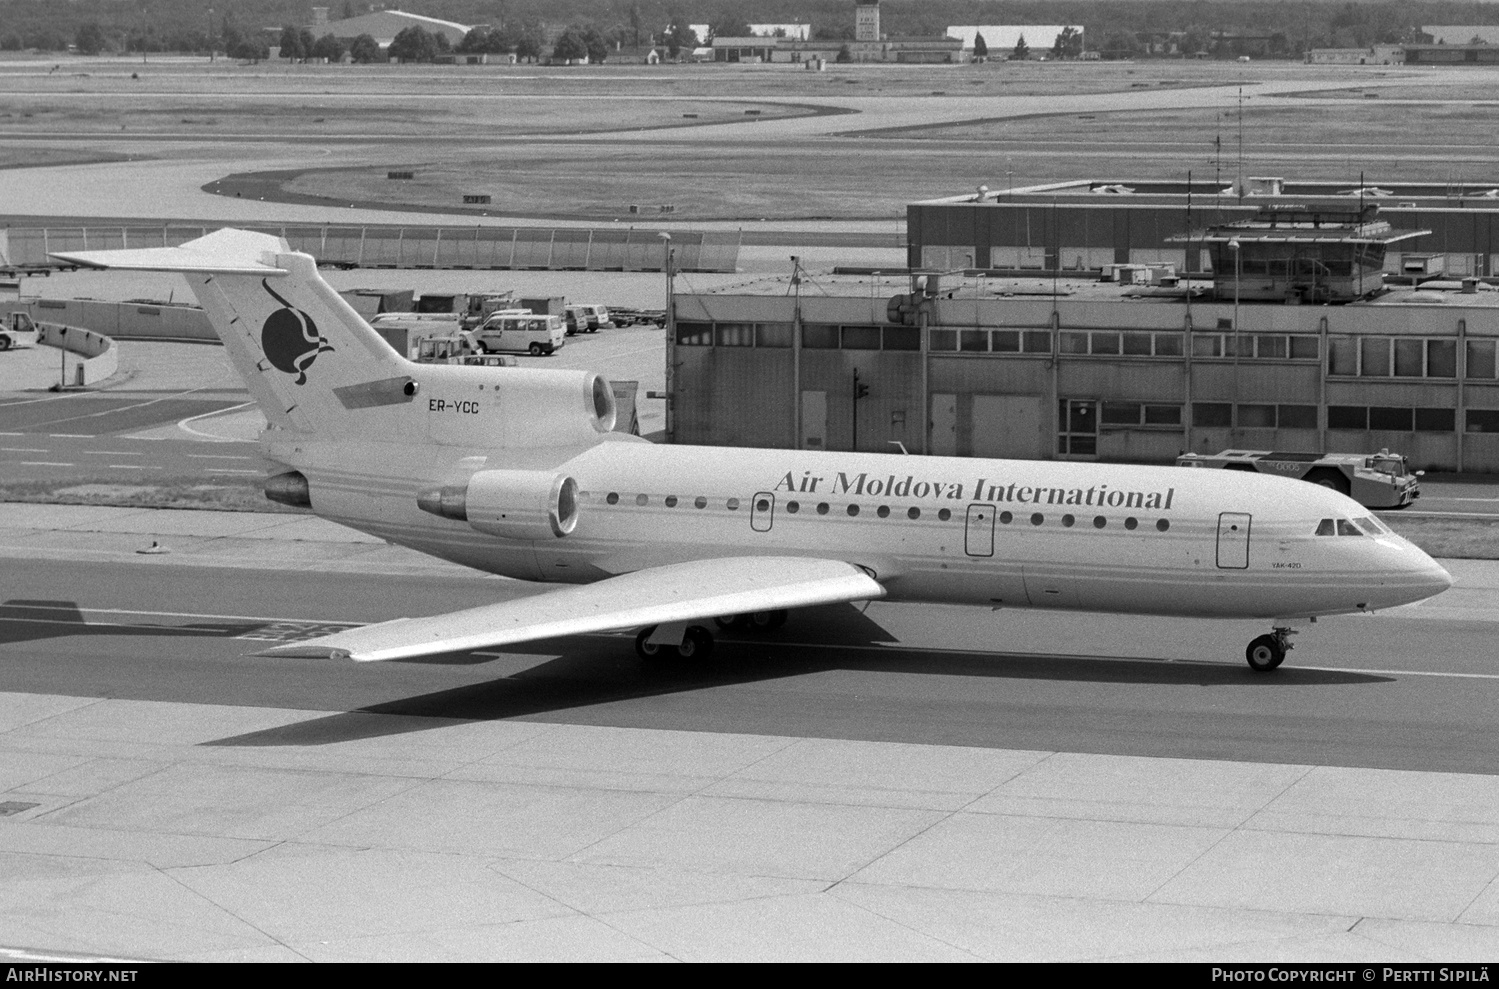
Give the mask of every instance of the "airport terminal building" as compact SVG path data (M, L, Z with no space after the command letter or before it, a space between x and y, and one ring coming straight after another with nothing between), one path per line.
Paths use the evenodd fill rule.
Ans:
M1270 209L1180 235L1220 269L1219 277L1185 278L1163 264L1106 266L1098 273L964 271L802 277L760 288L676 296L668 356L668 432L673 442L778 447L1000 457L1169 462L1185 451L1210 452L1233 447L1295 451L1398 451L1424 469L1499 471L1499 293L1479 278L1441 278L1384 289L1380 275L1432 232L1398 226L1356 203L1351 207ZM1179 260L1185 247L1162 239Z

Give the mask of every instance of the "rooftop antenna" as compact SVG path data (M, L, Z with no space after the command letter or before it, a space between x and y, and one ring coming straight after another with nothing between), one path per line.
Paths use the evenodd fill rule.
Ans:
M1243 165L1244 142L1243 137L1244 122L1243 117L1243 92L1241 84L1238 90L1238 164L1237 187L1238 197L1241 203L1245 195Z

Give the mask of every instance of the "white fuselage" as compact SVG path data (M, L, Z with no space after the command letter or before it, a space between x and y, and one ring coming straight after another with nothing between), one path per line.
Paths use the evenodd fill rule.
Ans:
M381 443L280 442L267 433L267 454L306 474L318 514L409 547L481 570L527 580L584 583L674 562L749 555L837 558L866 568L887 588L888 599L1151 614L1287 619L1385 608L1426 598L1450 585L1450 576L1421 550L1382 528L1369 534L1316 535L1324 520L1365 519L1369 511L1331 490L1283 478L1159 467L655 445L613 436L587 448L495 451ZM417 509L420 488L458 469L551 469L575 479L579 488L577 525L570 534L529 540L500 538Z

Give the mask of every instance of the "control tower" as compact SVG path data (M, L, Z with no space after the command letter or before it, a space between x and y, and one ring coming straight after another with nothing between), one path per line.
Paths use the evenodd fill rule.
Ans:
M1370 295L1383 287L1383 266L1388 245L1432 234L1430 230L1394 230L1387 221L1378 220L1376 204L1346 203L1324 204L1295 203L1262 206L1254 216L1167 239L1197 245L1211 254L1215 296L1220 299L1325 303L1349 302Z
M878 0L857 0L856 11L855 40L861 42L880 42L880 23L879 4Z

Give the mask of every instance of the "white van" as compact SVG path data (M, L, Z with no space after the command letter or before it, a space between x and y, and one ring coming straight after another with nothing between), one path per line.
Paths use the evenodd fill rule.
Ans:
M614 328L615 324L611 320L609 310L604 305L590 304L574 304L566 306L566 310L574 315L578 332L595 332L602 328Z
M519 314L497 312L488 317L472 334L477 347L483 353L528 353L534 356L550 354L564 346L566 333L564 323L559 316L527 313Z

